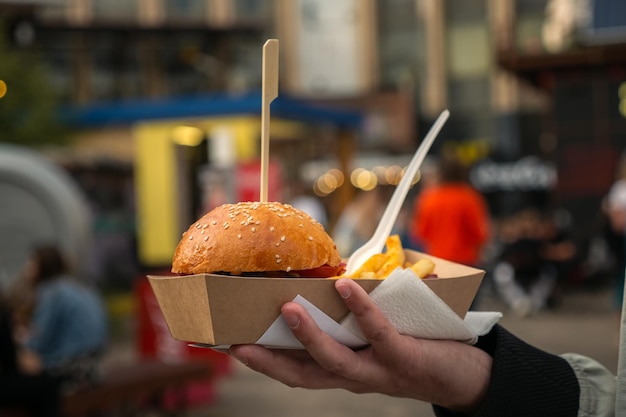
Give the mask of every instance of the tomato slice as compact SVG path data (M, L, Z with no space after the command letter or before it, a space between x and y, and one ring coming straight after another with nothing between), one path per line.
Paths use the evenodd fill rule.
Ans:
M346 264L342 263L336 266L331 266L326 264L316 268L304 270L278 271L245 272L240 273L239 276L250 277L270 277L279 278L283 277L288 278L326 278L339 276L345 272ZM229 272L217 271L213 274L224 275L231 275ZM177 274L175 275L183 276L187 274Z
M321 266L316 268L311 269L294 271L289 272L294 276L305 278L325 278L338 276L342 274L345 270L346 264L342 263L336 266L331 266L327 264Z

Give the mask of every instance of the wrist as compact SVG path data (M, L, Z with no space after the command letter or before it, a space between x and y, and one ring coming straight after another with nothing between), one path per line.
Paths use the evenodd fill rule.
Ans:
M455 341L436 341L440 348L436 350L440 356L439 358L431 358L435 363L439 363L444 369L436 367L433 370L437 376L439 386L430 402L454 412L469 414L477 410L486 396L490 384L493 359L488 353L474 346Z
M458 372L463 372L466 376L463 380L463 384L456 385L457 394L449 396L449 402L443 406L452 411L464 414L472 414L477 411L485 398L490 384L493 359L490 355L478 348L471 346L466 351L465 357L466 365Z

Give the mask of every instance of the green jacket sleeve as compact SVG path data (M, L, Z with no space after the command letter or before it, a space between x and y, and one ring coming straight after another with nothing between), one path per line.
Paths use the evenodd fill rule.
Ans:
M578 417L607 417L615 415L616 380L614 375L602 365L594 360L584 356L572 353L560 355L567 361L574 371L579 384L580 390Z

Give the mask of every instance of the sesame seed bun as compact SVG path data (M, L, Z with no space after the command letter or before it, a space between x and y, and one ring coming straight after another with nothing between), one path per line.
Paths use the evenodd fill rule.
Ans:
M267 271L282 271L287 272L314 269L326 265L335 267L341 264L341 258L334 243L321 224L305 213L287 204L272 202L242 202L235 204L225 204L214 209L192 224L182 237L176 249L172 264L172 272L182 274L191 274L225 272L234 275Z

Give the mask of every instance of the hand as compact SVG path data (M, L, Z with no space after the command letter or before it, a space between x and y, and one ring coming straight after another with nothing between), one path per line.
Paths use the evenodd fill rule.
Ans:
M18 366L21 372L25 373L23 374L34 375L40 373L43 369L43 364L41 358L34 352L25 348L18 350L17 360L18 358Z
M488 354L475 347L457 341L418 339L398 333L363 289L350 279L339 279L334 286L357 320L370 345L364 349L355 351L337 342L319 328L303 307L296 303L288 302L282 306L281 313L296 337L303 345L305 350L289 350L267 349L259 345L240 345L229 348L231 355L252 369L293 387L316 389L340 388L357 393L383 393L391 396L412 398L441 406L457 412L470 412L475 410L483 399L489 385L492 359Z

